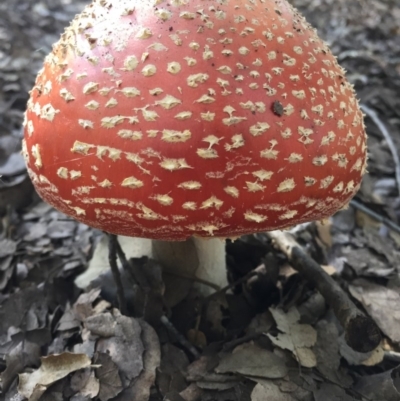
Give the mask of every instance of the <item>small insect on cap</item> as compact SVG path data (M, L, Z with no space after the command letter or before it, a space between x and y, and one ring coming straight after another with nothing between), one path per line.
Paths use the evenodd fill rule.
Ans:
M26 115L24 152L29 173L39 194L56 208L91 226L113 233L160 239L184 239L191 235L225 237L280 228L310 220L325 218L346 204L358 188L366 167L366 139L362 116L352 87L345 79L344 72L326 45L304 19L285 0L168 0L96 0L74 19L46 59L31 94Z

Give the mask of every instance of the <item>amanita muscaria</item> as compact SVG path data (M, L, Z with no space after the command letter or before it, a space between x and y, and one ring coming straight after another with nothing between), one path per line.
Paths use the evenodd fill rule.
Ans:
M215 243L223 245L218 239L286 227L306 221L326 218L345 205L356 192L366 168L366 139L362 115L352 87L345 79L344 72L327 46L298 12L284 0L94 0L68 27L45 60L44 67L39 73L28 104L25 125L24 153L29 173L40 196L56 208L89 225L111 233L169 241L184 241L191 237L217 239L202 241L204 250ZM216 277L208 268L197 276L220 284L224 281L225 272Z

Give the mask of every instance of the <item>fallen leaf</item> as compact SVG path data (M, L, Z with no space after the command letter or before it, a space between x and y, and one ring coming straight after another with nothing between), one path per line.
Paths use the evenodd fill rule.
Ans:
M77 393L73 396L74 401L80 399L95 398L99 393L100 384L98 379L95 376L95 372L91 368L87 368L78 371L73 374L70 381L71 389Z
M27 340L26 338L23 338L19 341L13 342L5 355L6 368L0 375L0 387L3 394L7 391L10 386L19 373L23 371L25 367L39 364L40 358L40 346L37 344Z
M29 399L29 401L37 401L49 386L73 372L90 366L91 362L90 358L84 354L75 354L66 352L61 354L48 356L41 359L42 363L40 368L31 373L23 373L19 375L19 383L18 390L20 394Z
M96 369L95 374L99 381L99 391L98 396L101 401L106 401L118 395L123 389L121 380L118 372L118 368L116 364L112 361L111 357L105 353L99 352L95 354L94 361L95 365L96 364L101 366Z
M355 401L354 397L347 394L345 390L340 386L329 383L322 383L317 390L313 392L315 401L337 400L344 401Z
M224 354L215 370L218 373L239 373L248 376L254 376L266 378L282 378L287 374L288 370L283 359L282 359L273 353L267 350L250 343L237 347L231 354Z
M121 315L117 309L113 309L113 315L114 323L112 336L105 338L100 338L97 342L96 351L103 353L107 353L118 367L121 379L124 387L129 386L132 380L138 377L143 368L143 358L144 348L142 340L142 329L137 319ZM104 324L109 324L109 320L105 317ZM103 314L99 316L106 316L108 314Z
M73 306L73 310L76 318L80 321L84 321L88 317L94 314L93 303L98 297L101 291L100 289L94 289L86 293L81 294Z
M380 345L379 347L372 351L370 357L362 362L363 365L366 366L373 366L378 364L382 362L385 356L385 354L383 349Z
M400 372L399 366L393 369L385 372L372 375L365 376L360 378L355 386L355 390L369 400L375 400L396 401L400 400L400 390L397 382Z
M343 387L350 387L353 381L350 377L346 375L340 368L341 356L339 350L339 333L336 324L325 320L321 320L317 323L316 327L318 335L314 350L317 360L317 368L322 375L329 381L340 385Z
M268 400L279 401L295 401L289 394L282 393L280 389L273 381L269 380L260 380L254 388L251 394L251 401L264 401Z
M15 241L8 239L5 238L5 239L0 240L0 258L6 257L7 256L13 256L17 248L17 244Z
M350 294L362 304L368 313L374 320L379 327L392 341L396 343L400 342L400 332L399 328L400 324L400 295L399 291L380 285L371 282L364 279L357 279L349 286Z
M310 349L315 343L317 339L317 334L314 328L307 324L302 324L298 323L300 319L300 315L297 309L293 307L285 314L281 309L269 308L277 324L278 329L282 332L275 337L270 334L267 335L273 343L283 349L287 349L291 351L302 366L310 368L316 366L316 358L314 352Z
M156 376L156 371L160 365L161 357L161 351L158 337L154 329L149 324L142 320L139 320L140 327L142 328L142 339L144 347L143 364L143 369L138 378L134 380L126 393L127 397L121 398L117 396L116 401L125 400L145 401L149 400L151 387L154 385Z

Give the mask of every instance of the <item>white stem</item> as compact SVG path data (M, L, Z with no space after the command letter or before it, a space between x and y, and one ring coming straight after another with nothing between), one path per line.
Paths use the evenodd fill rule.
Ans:
M193 286L197 289L204 295L208 295L227 284L227 277L225 255L225 241L219 238L211 239L206 239L194 237L184 241L152 241L152 251L153 257L163 265L165 273L168 275L189 279L193 282Z
M191 238L185 241L174 241L176 242L150 240L142 238L136 238L119 236L118 238L127 258L146 256L153 257L164 267L164 281L166 285L166 291L165 295L168 305L172 306L183 300L191 289L195 288L202 294L206 296L227 285L227 277L225 255L225 241L217 238L213 239ZM87 287L90 282L109 269L108 254L108 241L106 235L95 250L87 270L76 278L75 282L78 287L83 288Z

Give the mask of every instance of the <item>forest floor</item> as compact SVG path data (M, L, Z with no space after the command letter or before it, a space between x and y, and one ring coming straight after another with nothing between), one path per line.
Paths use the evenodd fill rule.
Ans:
M176 306L166 312L160 290L162 281L151 285L131 281L129 317L119 313L110 273L106 273L96 281L98 287L82 292L73 280L88 267L89 261L106 246L101 233L71 219L40 201L33 191L21 154L22 122L29 91L46 55L64 27L87 3L81 0L1 0L0 5L0 383L0 400L95 400L248 401L348 401L353 400L400 401L400 3L396 0L290 0L318 30L320 36L328 43L354 85L364 111L368 137L369 165L361 189L348 209L338 212L327 224L313 223L295 232L295 238L309 256L327 272L365 315L379 328L382 340L377 348L367 353L356 352L346 344L344 329L313 283L297 272L283 254L273 248L266 235L249 236L227 244L229 278L237 284L215 297L204 299L192 292ZM154 263L147 269L157 277L160 267ZM138 273L143 266L137 261L130 268Z

